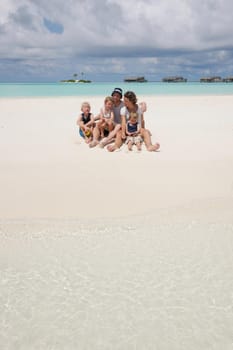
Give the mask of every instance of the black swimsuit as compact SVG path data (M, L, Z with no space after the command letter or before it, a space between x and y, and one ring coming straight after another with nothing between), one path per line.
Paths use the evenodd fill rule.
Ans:
M84 124L87 124L91 119L91 114L90 112L86 118L83 112L82 114L82 120Z

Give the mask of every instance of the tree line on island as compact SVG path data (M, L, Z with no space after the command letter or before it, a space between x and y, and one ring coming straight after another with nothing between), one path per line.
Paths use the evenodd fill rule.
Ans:
M65 83L91 83L91 80L87 80L83 78L84 74L82 71L81 74L82 78L81 79L77 79L78 75L77 73L73 74L73 78L69 79L60 80L60 82Z

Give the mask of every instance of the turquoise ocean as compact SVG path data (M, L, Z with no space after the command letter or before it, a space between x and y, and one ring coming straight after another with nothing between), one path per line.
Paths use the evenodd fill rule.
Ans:
M153 82L141 83L107 82L109 83L76 83L78 84L70 83L0 83L0 98L5 97L9 98L24 97L51 97L74 96L97 96L110 94L115 87L121 87L125 91L129 90L133 91L138 95L233 95L233 83L201 83L197 82L175 83Z

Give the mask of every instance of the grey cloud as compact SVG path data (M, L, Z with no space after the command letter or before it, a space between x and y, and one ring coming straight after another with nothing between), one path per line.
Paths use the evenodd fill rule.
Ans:
M4 25L0 25L0 35L3 34L7 33L6 32L5 26Z
M60 0L22 0L25 6L18 6L15 0L15 11L11 11L8 18L9 23L3 21L0 28L0 35L2 32L3 43L0 48L0 57L9 57L26 61L38 59L41 64L21 64L26 74L30 66L30 75L35 70L35 76L42 72L49 67L49 73L62 71L67 72L72 65L82 72L86 68L90 72L94 74L103 68L103 72L107 71L115 73L114 68L119 73L123 74L134 69L143 72L153 72L163 74L169 70L174 73L184 71L191 75L198 75L208 69L212 71L223 70L230 73L232 56L233 40L232 36L233 26L232 22L233 0L159 0L155 1L151 0L144 1L140 0L78 0L69 0L65 2ZM53 23L62 23L64 30L54 41L54 33L49 32L43 24L43 18L48 18ZM20 37L16 35L18 27L23 28ZM110 65L115 58L118 63ZM52 65L57 68L51 69Z
M33 30L36 31L37 29L34 23L34 16L31 14L29 6L20 6L14 13L10 13L9 15L9 19L17 25L22 27L25 29Z

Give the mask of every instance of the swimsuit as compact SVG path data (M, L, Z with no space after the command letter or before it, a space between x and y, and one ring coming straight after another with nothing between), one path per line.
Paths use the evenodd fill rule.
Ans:
M84 124L87 124L90 120L91 122L91 113L88 113L87 117L86 115L85 117L84 113L80 114L82 115L81 122L82 120ZM80 127L79 129L79 133L81 137L85 138L85 136L82 130L81 129Z

